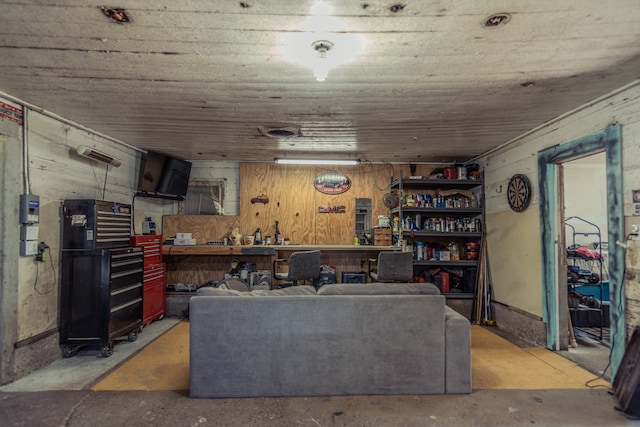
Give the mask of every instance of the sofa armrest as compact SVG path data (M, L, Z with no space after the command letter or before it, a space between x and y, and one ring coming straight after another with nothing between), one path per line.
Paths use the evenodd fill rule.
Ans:
M445 388L447 394L463 394L471 392L471 340L470 323L468 319L447 306L445 310Z

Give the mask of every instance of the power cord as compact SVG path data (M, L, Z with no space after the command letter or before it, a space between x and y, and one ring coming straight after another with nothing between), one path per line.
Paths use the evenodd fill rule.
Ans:
M53 263L49 246L42 242L38 246L38 252L35 258L36 268L36 275L33 287L35 292L39 295L43 296L52 293L55 289L57 285L57 276L54 264ZM45 290L41 290L37 287L39 276L39 262L46 262L45 251L48 251L49 257L54 279L54 282L50 289Z

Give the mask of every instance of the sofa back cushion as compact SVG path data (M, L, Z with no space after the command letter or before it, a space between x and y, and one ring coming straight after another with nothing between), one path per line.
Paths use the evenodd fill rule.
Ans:
M196 295L199 296L242 296L246 297L267 296L305 295L317 295L314 286L304 285L302 286L293 286L285 288L272 290L255 290L247 292L230 289L207 287L198 288Z
M340 284L331 284L323 286L317 291L318 295L439 295L440 291L436 286L430 283L381 283L359 284L351 284L344 283Z

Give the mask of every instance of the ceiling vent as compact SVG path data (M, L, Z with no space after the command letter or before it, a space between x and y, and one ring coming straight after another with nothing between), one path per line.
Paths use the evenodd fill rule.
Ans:
M122 164L121 160L107 154L99 151L93 148L82 145L77 148L77 153L82 156L108 164L118 168Z
M261 133L265 136L276 138L285 138L296 137L300 135L300 128L296 126L279 127L275 127L259 126L258 128Z

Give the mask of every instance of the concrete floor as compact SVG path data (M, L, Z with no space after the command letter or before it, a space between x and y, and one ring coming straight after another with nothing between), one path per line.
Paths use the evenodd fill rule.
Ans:
M624 426L632 423L614 409L615 399L604 390L476 390L469 395L405 396L361 396L293 398L223 399L189 399L184 393L170 392L103 392L81 391L12 392L0 392L0 423L4 426L201 426L400 426Z
M138 341L117 343L112 358L120 356L121 361L109 360L111 367L101 367L107 360L90 354L63 360L55 367L48 367L12 384L0 388L0 426L94 426L102 424L110 426L316 426L470 426L609 426L640 425L640 422L633 422L616 410L617 400L607 389L487 390L474 390L470 395L402 396L348 396L293 398L227 399L190 399L185 392L165 391L90 391L90 387L125 360L176 323L178 319L166 319L151 324L141 333ZM72 384L66 377L82 377Z
M555 352L568 359L573 361L583 368L596 375L601 375L607 381L612 382L611 373L609 366L610 347L607 341L601 341L579 331L575 331L578 348L570 348L567 350Z

